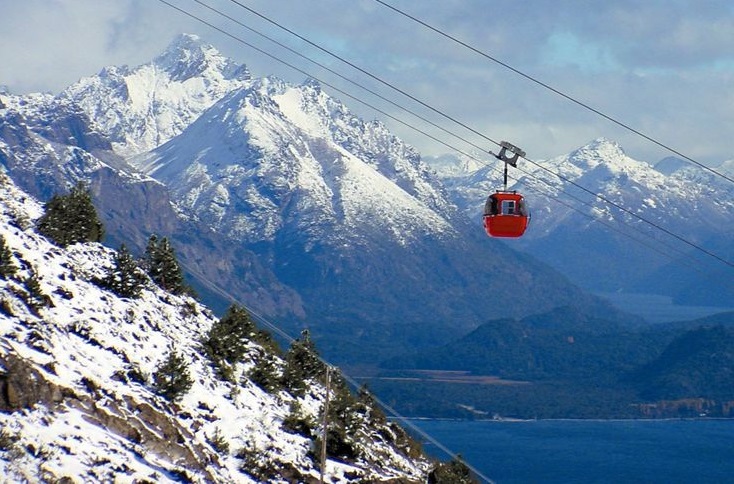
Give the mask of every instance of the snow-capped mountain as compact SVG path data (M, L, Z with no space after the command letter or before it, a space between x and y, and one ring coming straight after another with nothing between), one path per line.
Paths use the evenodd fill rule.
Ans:
M296 86L274 78L264 78L223 97L179 135L150 152L130 159L132 164L169 187L178 206L229 239L256 252L283 281L303 298L308 324L331 355L333 348L356 347L336 358L374 358L374 346L388 352L403 351L406 345L437 340L459 328L464 331L485 318L488 312L527 311L528 306L497 305L485 297L487 289L503 295L532 294L542 285L546 297L532 296L533 305L551 306L573 302L566 284L528 260L519 260L504 246L496 243L490 254L477 257L493 242L484 238L483 232L473 230L448 199L445 190L414 149L391 134L380 122L365 122L350 112L346 106L326 94L312 79ZM519 289L519 278L533 281ZM461 296L463 305L448 301ZM505 280L497 280L496 273L503 273Z
M269 351L254 340L246 343L246 352L230 379L223 378L205 356L200 343L216 320L211 311L191 298L169 294L148 281L139 298L121 298L95 284L113 264L113 251L98 244L76 244L62 250L34 231L33 222L42 212L40 204L0 175L0 230L17 271L0 279L0 472L3 482L172 482L216 483L285 482L319 482L318 459L313 457L313 439L284 424L297 407L301 420L316 422L325 397L324 385L311 379L301 397L284 390L266 391L246 376ZM329 482L423 482L431 465L424 457L408 457L397 425L386 423L371 428L368 414L353 413L355 458L328 461L325 472ZM191 380L191 387L176 401L164 398L154 385L155 375L170 352L180 355ZM283 367L284 361L273 355L275 367Z
M194 282L203 295L216 290L209 281L220 281L224 276L233 278L225 284L239 294L243 302L250 304L257 301L259 309L272 315L303 314L298 295L278 283L276 277L251 254L240 247L224 246L212 230L185 217L175 207L165 186L140 172L113 151L110 139L76 102L63 94L59 96L43 95L17 96L0 94L0 164L25 191L42 200L46 200L56 193L64 193L78 181L84 181L92 189L96 205L107 227L107 240L110 245L124 243L141 253L150 234L165 234L173 240L189 272L199 274Z
M385 353L399 353L411 347L430 345L471 329L489 318L533 313L564 305L583 306L593 312L608 309L543 264L485 236L482 230L472 226L449 199L444 187L414 149L391 134L381 123L361 120L311 80L295 86L273 78L251 79L245 68L224 59L213 49L185 35L152 63L134 69L108 67L98 75L81 80L57 96L35 98L0 96L6 108L0 110L7 135L0 139L0 159L12 177L27 172L20 185L43 199L51 193L34 189L34 175L43 179L43 169L29 168L26 160L49 145L48 126L54 134L61 122L50 107L56 102L80 114L75 136L56 136L50 144L78 156L38 156L53 171L72 160L83 160L77 177L90 183L110 236L141 251L150 232L171 236L198 291L214 304L235 298L280 321L292 335L308 326L329 359L374 362ZM64 192L74 174L69 170L54 179L56 192ZM91 152L85 149L92 134L100 139Z
M309 81L300 86L293 86L277 79L256 80L251 87L239 90L225 97L193 123L184 134L131 162L169 187L180 205L231 238L249 243L271 242L281 229L310 233L315 231L322 241L341 236L346 230L353 239L382 228L385 236L405 245L427 234L454 236L455 232L449 221L453 208L414 150L393 135L379 122L365 122L349 112L345 106L326 95L315 82ZM335 245L347 240L334 240Z
M84 78L63 91L59 97L77 103L95 123L98 129L109 137L116 152L126 157L145 152L156 147L177 135L203 112L226 93L250 83L250 74L246 67L224 57L210 45L203 43L196 35L184 34L175 39L163 53L151 62L134 68L109 66L103 69L98 75Z
M519 169L510 171L516 178L510 188L526 195L532 211L531 226L519 246L570 276L573 281L594 290L611 290L670 291L647 277L653 272L671 263L679 264L679 259L702 258L693 248L652 225L657 225L695 244L720 246L717 240L731 240L734 215L734 185L702 169L676 159L666 159L654 166L628 157L617 143L601 138L564 156L532 163L520 161ZM477 170L459 171L444 177L453 197L464 211L477 221L482 207L477 203L467 203L482 192L488 193L500 187L500 162L487 157L487 165ZM705 263L719 264L703 256ZM457 160L453 166L459 166L464 162ZM646 288L638 286L644 279ZM614 203L627 210L615 208ZM693 279L698 279L694 270Z

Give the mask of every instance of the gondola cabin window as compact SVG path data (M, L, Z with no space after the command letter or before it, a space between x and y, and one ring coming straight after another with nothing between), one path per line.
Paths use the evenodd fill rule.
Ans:
M513 215L517 213L517 209L515 200L503 200L502 202L501 209L501 213L504 215Z

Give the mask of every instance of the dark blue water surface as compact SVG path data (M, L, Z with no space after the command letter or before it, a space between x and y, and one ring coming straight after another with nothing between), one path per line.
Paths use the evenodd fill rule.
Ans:
M469 421L413 420L412 423L449 449L458 454L484 476L499 484L512 483L734 483L734 420L656 420L614 421L558 420L510 422L502 421ZM424 448L431 455L447 461L446 454L429 442L424 442Z

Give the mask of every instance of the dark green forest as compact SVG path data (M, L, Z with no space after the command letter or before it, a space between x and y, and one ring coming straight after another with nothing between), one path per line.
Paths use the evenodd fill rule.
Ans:
M393 358L383 363L379 375L368 379L373 390L402 413L412 416L462 418L614 418L673 417L734 417L730 402L734 402L734 312L689 322L651 325L627 324L619 321L588 317L567 307L547 313L518 320L508 319L490 321L464 337L438 348ZM482 376L498 377L482 380Z

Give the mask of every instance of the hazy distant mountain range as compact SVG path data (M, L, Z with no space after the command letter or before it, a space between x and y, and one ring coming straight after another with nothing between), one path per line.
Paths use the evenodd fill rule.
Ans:
M520 161L519 169L509 171L517 177L510 187L527 195L533 216L530 229L523 238L511 245L548 263L585 288L596 291L619 291L669 295L684 304L734 306L734 284L727 283L734 268L690 245L696 245L730 263L734 260L734 184L701 168L676 158L667 158L654 165L629 158L617 143L601 138L564 156L532 163ZM456 205L478 223L481 213L479 195L500 186L499 161L486 156L475 159L448 155L434 159L428 159L448 188ZM733 163L729 160L715 169L731 177Z

